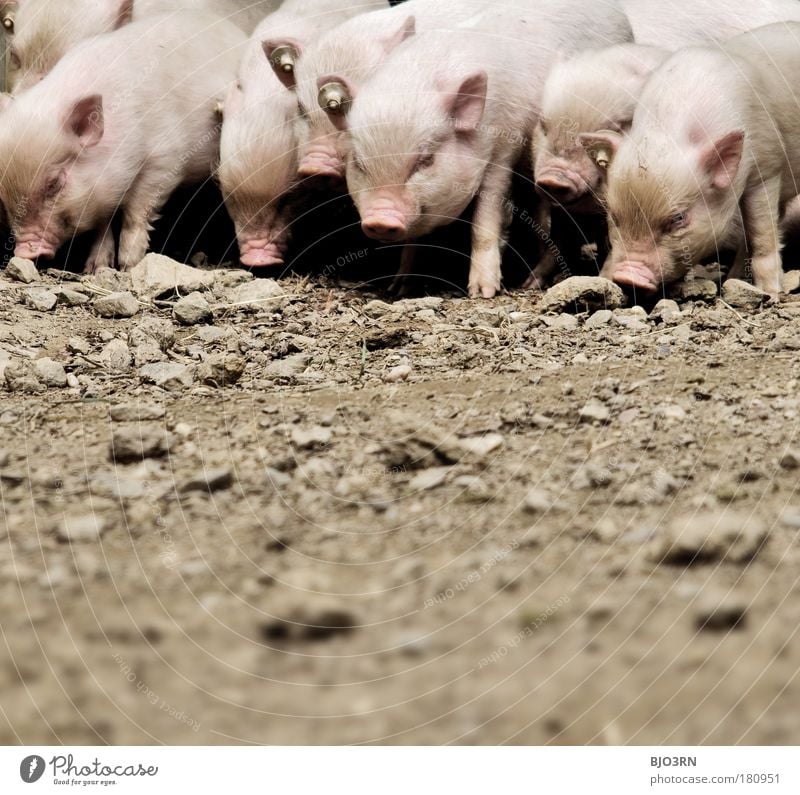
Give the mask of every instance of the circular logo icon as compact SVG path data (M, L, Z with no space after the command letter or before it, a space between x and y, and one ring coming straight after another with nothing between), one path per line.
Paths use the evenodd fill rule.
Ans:
M32 783L38 781L44 773L45 767L45 760L40 755L29 755L24 758L20 765L20 775L23 781L27 783Z

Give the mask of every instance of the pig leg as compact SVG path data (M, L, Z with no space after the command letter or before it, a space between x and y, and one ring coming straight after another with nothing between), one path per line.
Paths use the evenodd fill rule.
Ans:
M99 228L88 257L84 267L84 273L95 273L104 268L113 268L115 264L115 245L113 232L110 221L101 224Z
M545 250L541 255L537 264L524 284L522 288L537 291L543 291L550 285L557 268L557 259L551 245L552 241L551 235L552 231L552 217L550 206L544 201L540 201L535 218L537 232Z
M400 296L408 295L411 291L410 278L414 271L414 267L416 258L416 246L413 244L405 244L402 249L400 263L397 273L390 287L390 292L395 295Z
M471 298L493 298L500 289L502 253L506 243L506 234L510 219L510 204L509 197L511 188L512 172L507 164L493 164L488 167L477 198L472 225L472 254L469 281L469 294Z
M752 257L753 278L755 286L777 299L781 288L782 265L780 253L781 237L779 226L779 210L781 183L780 176L762 181L757 187L746 192L743 198L743 206L745 217L745 229Z
M152 225L158 218L161 210L169 197L181 182L177 179L164 180L163 172L155 171L149 174L141 174L128 193L123 210L123 219L119 249L119 266L121 271L127 271L133 268L144 258L149 246L149 238Z

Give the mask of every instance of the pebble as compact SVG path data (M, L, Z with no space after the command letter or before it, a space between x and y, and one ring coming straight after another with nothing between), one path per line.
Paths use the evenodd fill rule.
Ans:
M277 300L285 295L284 289L274 279L259 279L242 284L226 292L226 299L233 309L255 311L273 308L280 305Z
M50 358L45 357L35 361L33 365L33 369L40 382L48 387L62 388L67 386L67 376L63 365Z
M143 403L129 403L111 406L109 413L110 418L115 422L132 422L163 419L165 415L165 408L159 405Z
M216 278L212 271L205 271L194 268L157 253L150 253L130 271L131 284L133 292L142 297L153 299L172 295L176 292L183 295L212 287Z
M758 309L769 300L769 295L749 283L736 279L727 279L722 286L722 300L734 308L751 309Z
M412 477L409 483L409 488L413 491L425 491L432 490L445 483L446 480L452 470L450 467L434 467L423 470Z
M50 311L55 308L57 301L57 297L55 293L43 287L33 287L23 291L23 303L33 309L45 312Z
M91 351L92 347L91 343L86 339L82 337L70 337L67 342L67 350L73 353L85 355Z
M310 355L303 353L299 353L271 362L264 370L264 376L268 378L291 378L301 374L306 370L312 359Z
M671 299L660 299L650 313L650 317L665 322L670 322L680 317L681 311L677 302Z
M327 446L331 442L332 436L332 432L330 428L319 426L315 426L307 429L297 427L293 428L290 436L293 446L300 450L309 450Z
M360 623L356 615L343 605L331 603L323 599L315 599L309 594L309 599L302 604L280 609L271 608L272 616L260 626L259 632L264 644L271 645L283 643L321 641L343 634L348 634L358 628Z
M553 502L550 496L545 490L538 488L531 488L526 494L523 505L525 510L531 513L545 513L553 507Z
M573 330L579 327L579 323L578 318L570 314L562 314L558 315L545 315L542 319L545 325L554 330Z
M573 312L582 313L602 309L614 309L623 306L625 301L625 295L621 288L609 280L601 277L574 276L566 279L545 292L539 305L540 312Z
M188 326L203 324L210 322L213 318L213 313L209 304L205 297L200 292L193 292L179 300L175 305L173 309L173 315L174 319L183 325Z
M599 401L593 399L579 410L579 417L582 422L593 423L604 423L608 421L610 417L610 411L608 407Z
M795 470L800 468L800 450L792 449L787 449L783 454L780 460L780 466L785 469L790 470Z
M228 488L234 483L234 473L232 468L224 466L216 468L202 470L189 478L182 483L179 490L183 493L187 493L195 491L210 493Z
M501 448L504 444L504 438L499 434L490 433L483 436L463 439L458 442L458 446L465 456L479 461L484 459Z
M94 513L68 515L59 523L56 529L56 536L60 541L70 543L92 542L99 540L106 528L106 523L103 518Z
M192 372L188 366L175 362L158 362L156 363L148 364L140 368L139 372L142 379L145 383L151 383L157 386L170 391L179 391L192 385L194 380Z
M155 316L149 315L138 322L136 326L128 332L128 343L132 347L155 344L163 351L169 350L175 344L175 326L167 320Z
M606 326L611 322L613 315L613 311L606 309L602 309L593 313L585 322L585 327L590 329L597 328L601 328Z
M118 292L99 298L95 300L93 306L96 313L103 318L129 318L134 316L139 312L140 306L138 302L131 292Z
M383 380L388 383L396 383L402 381L406 381L412 373L412 368L408 365L399 365L394 367L388 372L383 375Z
M112 460L118 463L130 463L163 456L169 451L169 439L163 427L134 424L120 427L113 431L110 451Z
M4 272L5 277L26 284L41 280L38 271L33 261L18 257L12 257L7 266Z
M34 370L32 364L28 361L11 361L4 368L4 376L7 386L10 391L31 394L45 391L45 387Z
M729 509L721 512L705 511L679 516L667 525L651 545L648 554L650 559L658 563L685 566L716 561L746 563L757 555L768 535L767 528L761 520L745 512L738 513Z
M695 627L698 631L725 632L744 627L749 605L748 600L736 594L726 593L716 594L712 593L700 597L694 611Z
M98 358L105 366L109 370L113 372L126 372L131 369L132 359L130 350L126 342L122 339L116 338L106 343L99 355Z
M671 289L679 301L699 301L712 302L716 300L718 293L717 286L712 280L702 279L690 278L678 284Z
M69 288L60 288L56 294L58 303L70 307L76 307L83 306L89 303L90 299L86 294Z
M240 355L229 353L223 354L211 354L198 368L198 378L202 383L218 387L224 387L231 386L237 383L243 375L246 365L245 359Z

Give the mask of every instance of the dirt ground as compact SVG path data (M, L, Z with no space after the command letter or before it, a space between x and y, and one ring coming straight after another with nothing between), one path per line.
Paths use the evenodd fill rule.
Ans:
M0 273L0 616L0 742L9 744L426 743L783 743L800 743L799 466L800 302L752 310L732 307L694 287L652 312L543 313L535 296L518 290L482 303L448 290L397 302L377 287L316 276L254 282L239 271L207 271L202 293L180 310L173 295L136 290L137 304L109 295L130 288L130 277L106 272L87 280L51 271L29 286Z

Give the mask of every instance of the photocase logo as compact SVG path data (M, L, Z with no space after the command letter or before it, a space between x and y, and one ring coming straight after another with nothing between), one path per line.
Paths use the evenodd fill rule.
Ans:
M45 760L40 755L29 755L23 759L20 765L20 775L23 781L27 783L32 783L38 781L43 774L45 769Z

